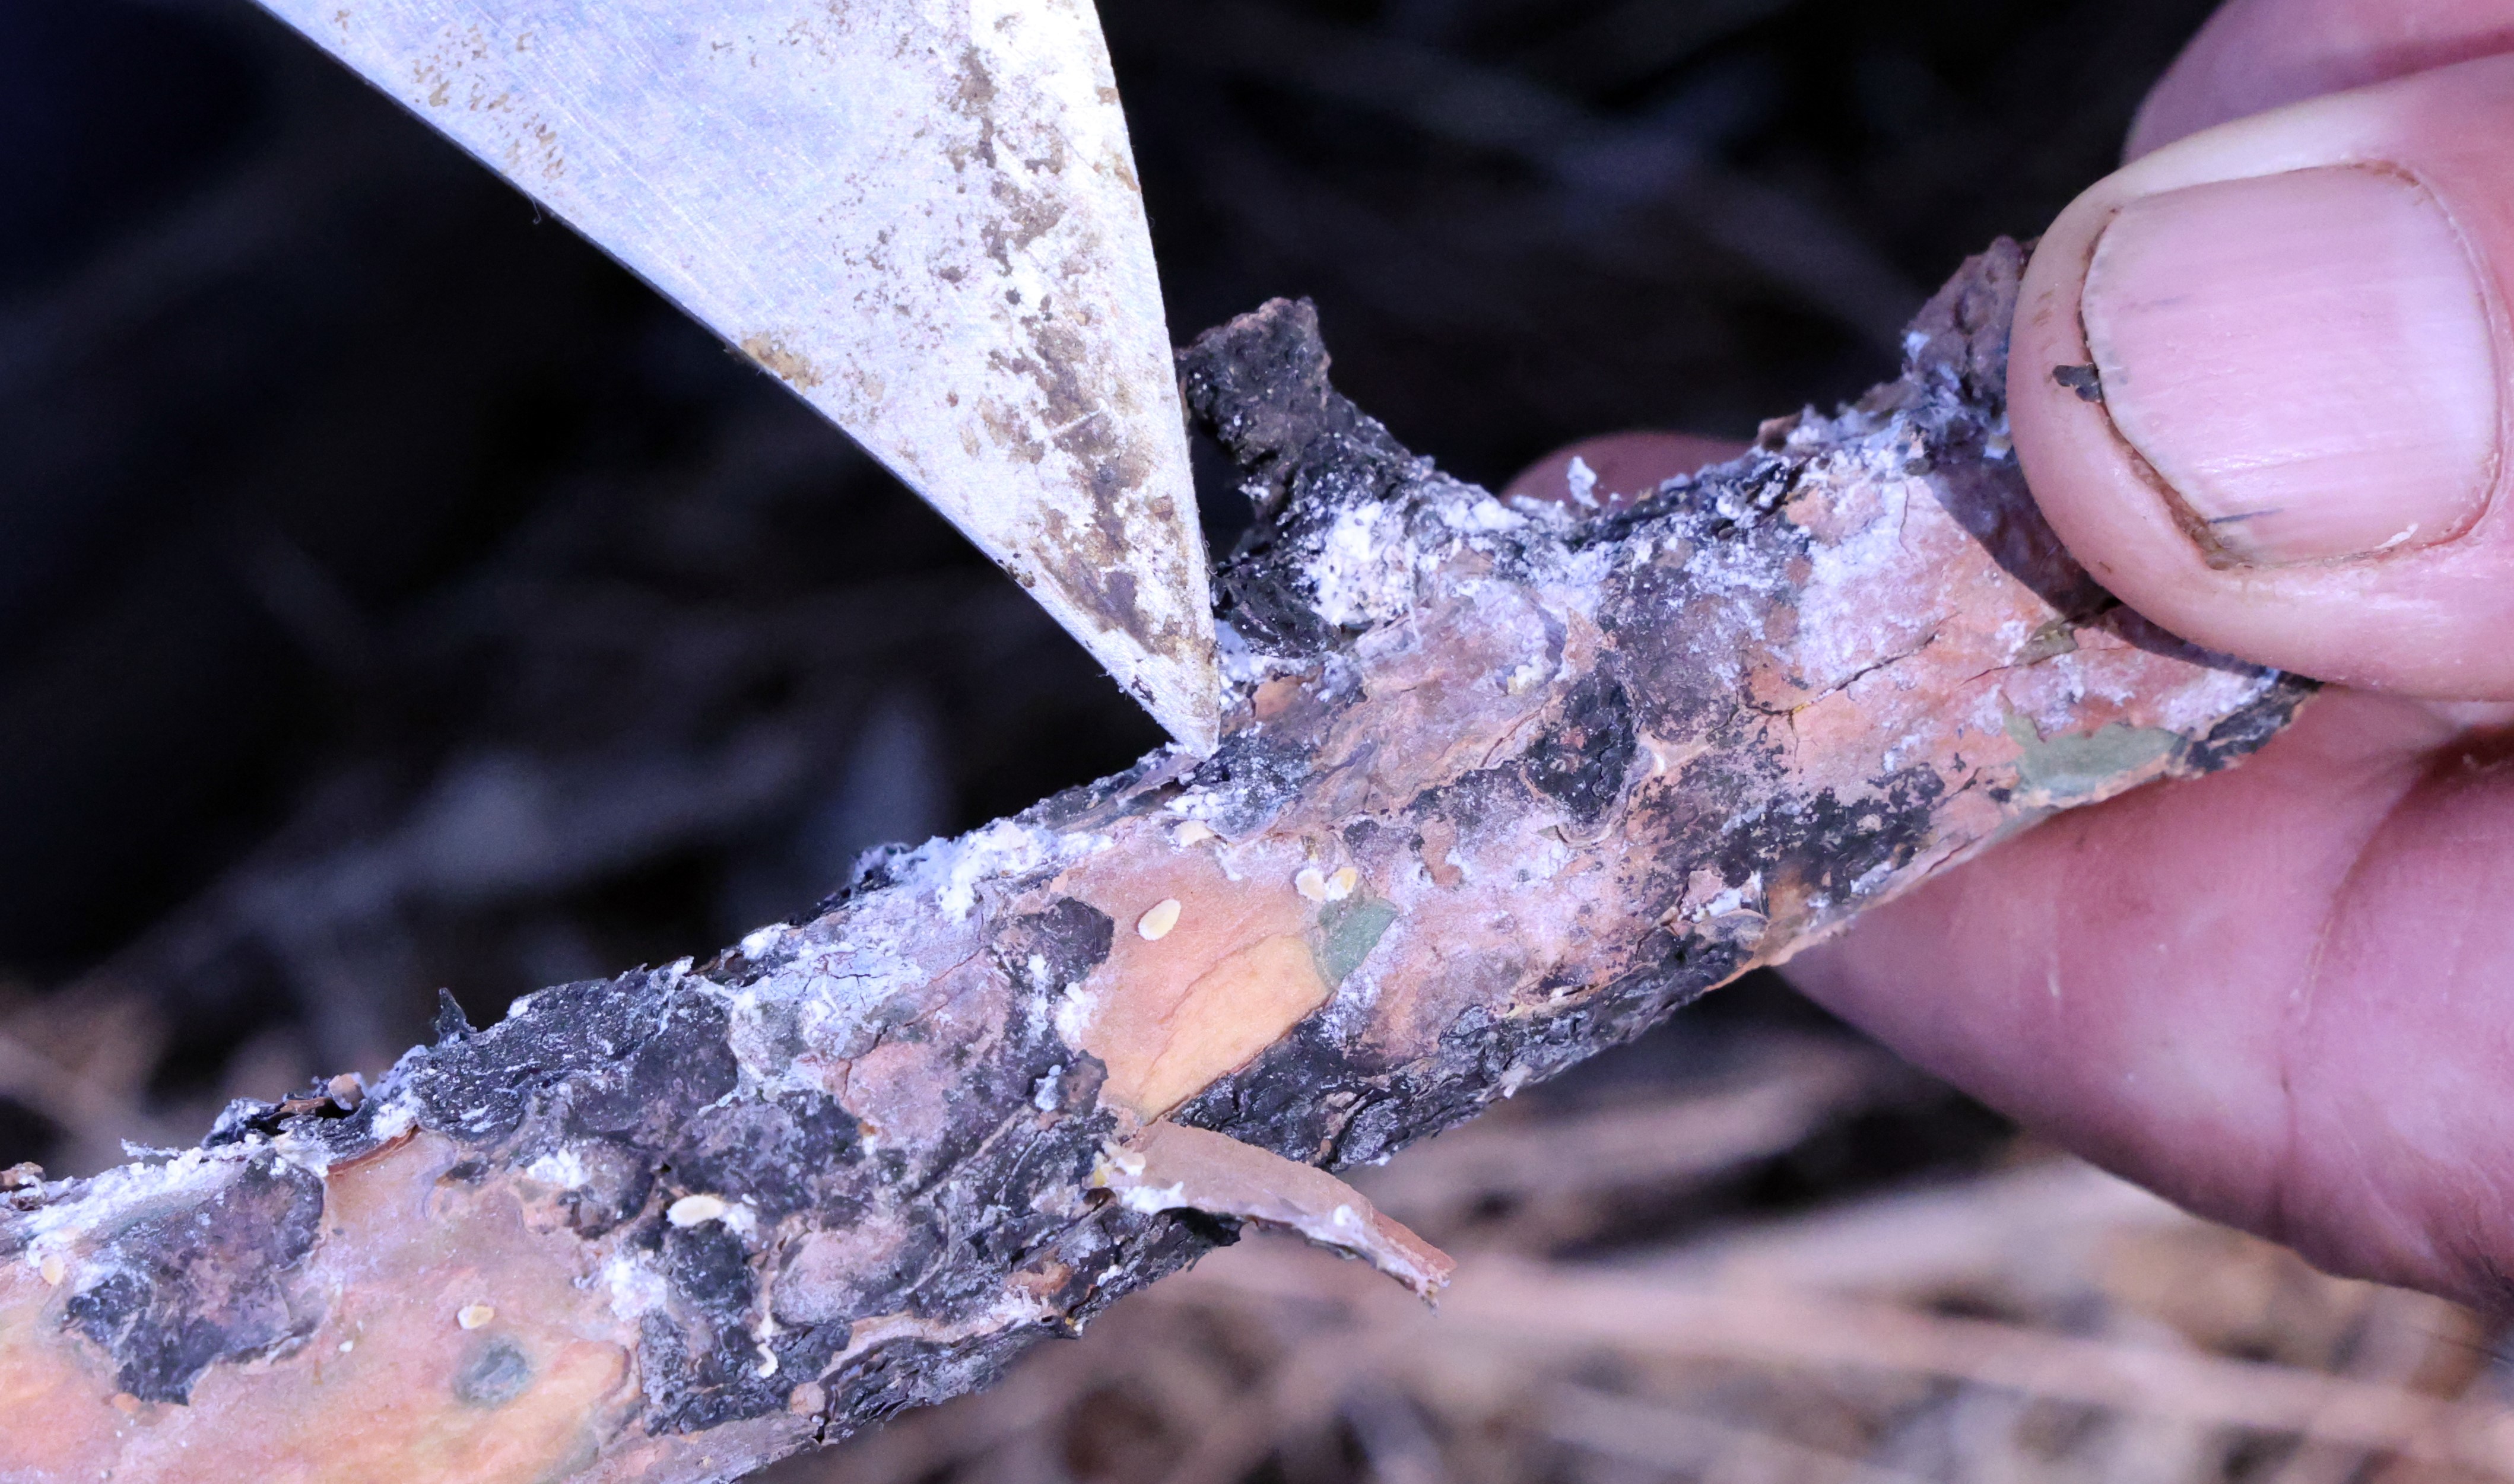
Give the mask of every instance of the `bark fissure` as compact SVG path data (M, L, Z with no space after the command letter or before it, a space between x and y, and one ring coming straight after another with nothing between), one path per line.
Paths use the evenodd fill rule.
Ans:
M808 917L759 930L717 957L540 991L483 1029L451 1018L366 1098L239 1106L201 1150L0 1195L0 1479L112 1468L117 1479L180 1478L188 1450L216 1445L241 1475L318 1456L344 1477L371 1455L409 1479L712 1479L988 1382L1004 1360L1264 1220L1361 1252L1428 1286L1439 1263L1343 1204L1316 1172L1372 1162L1650 1024L1711 986L1794 949L2044 811L2231 762L2275 733L2308 688L2177 644L2108 601L2043 527L2006 447L2001 382L2020 250L2003 243L1961 274L1915 324L1906 375L1847 410L1770 423L1754 451L1605 519L1504 502L1439 473L1333 391L1307 306L1272 303L1181 353L1188 403L1246 477L1259 519L1217 574L1232 723L1210 758L1167 752L959 839L887 851Z

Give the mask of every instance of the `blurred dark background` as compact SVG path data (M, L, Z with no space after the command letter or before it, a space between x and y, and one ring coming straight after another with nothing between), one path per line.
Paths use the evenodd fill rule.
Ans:
M528 987L708 950L822 894L868 844L962 828L1120 765L1158 740L1148 722L1009 584L833 431L573 236L241 0L0 0L0 1156L94 1169L127 1137L187 1143L222 1098L389 1063L446 984L481 1019ZM1889 372L1901 320L1961 258L2000 232L2028 234L2111 163L2134 102L2206 13L2199 0L1103 0L1180 338L1279 293L1318 300L1342 386L1413 447L1484 483L1576 435L1633 425L1745 435L1763 416L1848 395ZM1723 1015L1808 1018L1769 983Z

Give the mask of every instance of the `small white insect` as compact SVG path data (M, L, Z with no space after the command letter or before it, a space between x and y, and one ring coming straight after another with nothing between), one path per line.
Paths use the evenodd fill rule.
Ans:
M667 1219L674 1227L687 1228L721 1219L729 1208L722 1198L710 1194L694 1194L681 1197L668 1208Z
M1175 899L1165 899L1148 909L1138 920L1137 931L1145 941L1160 941L1178 924L1182 911L1182 904Z

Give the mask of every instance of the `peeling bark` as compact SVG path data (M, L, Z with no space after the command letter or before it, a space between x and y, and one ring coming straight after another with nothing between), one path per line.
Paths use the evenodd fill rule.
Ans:
M1233 685L1228 736L1207 760L1168 752L959 839L886 852L808 918L760 930L716 958L542 990L482 1030L451 1015L365 1099L344 1085L230 1111L200 1148L80 1181L0 1183L0 1479L196 1479L204 1457L236 1478L716 1479L988 1382L1007 1358L1232 1238L1241 1218L1276 1221L1436 1284L1441 1259L1321 1184L1559 1070L2049 811L2234 762L2280 728L2308 687L2180 644L2109 600L2041 524L2006 446L2001 384L2020 250L2005 242L1970 263L1915 323L1906 375L1835 416L1777 420L1749 454L1610 517L1506 505L1419 461L1329 388L1312 313L1277 301L1182 353L1189 401L1245 470L1259 520L1215 579Z

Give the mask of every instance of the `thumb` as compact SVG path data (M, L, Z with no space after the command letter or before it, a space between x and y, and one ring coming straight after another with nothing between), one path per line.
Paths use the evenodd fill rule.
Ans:
M2015 445L2048 519L2100 582L2142 614L2192 640L2262 663L2369 688L2438 699L2514 699L2514 515L2503 509L2514 228L2514 57L2472 60L2208 129L2136 161L2075 201L2040 243L2027 274L2010 354L2009 394Z

